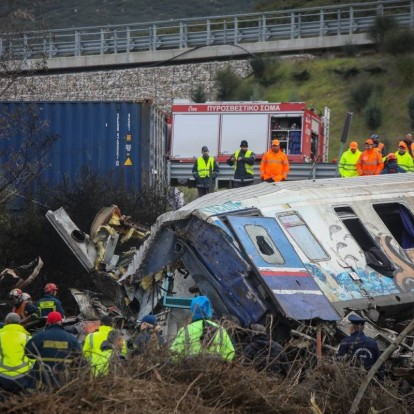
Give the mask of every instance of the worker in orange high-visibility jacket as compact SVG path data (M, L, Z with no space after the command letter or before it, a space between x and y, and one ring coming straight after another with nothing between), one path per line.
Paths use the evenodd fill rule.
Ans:
M262 181L271 182L276 182L286 180L290 168L288 159L286 155L280 148L280 144L279 140L275 139L272 142L271 149L265 153L261 161L260 168L260 176Z
M375 175L379 175L384 167L384 163L382 157L380 153L374 149L374 144L371 138L365 141L365 151L362 152L358 160L356 165L359 176Z

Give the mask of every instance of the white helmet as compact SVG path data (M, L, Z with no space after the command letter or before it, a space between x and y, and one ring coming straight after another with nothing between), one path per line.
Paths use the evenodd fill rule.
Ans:
M24 291L21 295L21 300L26 301L30 301L31 303L32 299L31 296L29 296L31 295L25 292Z

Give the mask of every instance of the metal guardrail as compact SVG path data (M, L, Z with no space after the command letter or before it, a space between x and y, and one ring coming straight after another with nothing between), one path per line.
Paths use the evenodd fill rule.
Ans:
M288 181L299 180L330 178L336 178L337 164L333 163L319 163L315 164L309 163L291 163L288 177ZM170 184L174 180L183 183L188 180L193 180L192 173L193 163L183 163L169 162L168 167L168 174ZM228 182L232 180L234 175L234 168L224 163L219 163L220 173L217 179L218 182ZM255 173L255 181L260 182L259 169L259 165L257 164L254 169ZM312 171L314 166L314 171Z
M348 35L367 32L378 15L392 16L401 27L414 28L414 1L385 0L360 3L270 12L183 19L125 25L63 29L40 32L30 32L23 35L0 35L0 55L7 53L13 56L20 55L27 59L71 57L152 51L167 49L182 49L231 44L236 45L246 43L340 35Z

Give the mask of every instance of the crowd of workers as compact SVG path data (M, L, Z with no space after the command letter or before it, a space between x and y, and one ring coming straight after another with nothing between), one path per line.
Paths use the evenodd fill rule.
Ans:
M365 148L362 152L358 149L358 144L356 141L350 142L349 149L342 154L338 166L341 177L350 177L372 175L400 173L409 173L414 172L414 142L411 134L407 134L404 139L399 142L397 150L386 155L385 146L381 143L378 135L374 134L364 142Z
M386 155L384 144L380 142L380 136L375 134L364 142L365 148L361 153L355 140L351 142L348 150L343 153L338 166L339 172L342 177L349 177L384 174L414 172L414 142L411 134L407 134L403 140L399 142L397 150ZM286 180L290 169L288 158L280 146L280 140L273 139L269 150L263 155L260 165L260 180L266 182L278 182ZM256 157L255 153L248 148L248 143L245 139L240 142L240 149L236 150L227 160L227 164L234 168L233 188L239 188L254 184L254 166ZM208 147L202 146L202 156L197 158L191 170L196 183L199 197L212 192L215 186L215 181L219 174L219 165L215 158L209 155Z
M274 139L271 143L271 148L266 152L262 158L260 166L260 176L262 181L269 182L276 182L286 180L290 168L288 158L281 148L279 139ZM256 157L255 153L248 148L248 142L245 140L241 140L240 149L235 151L226 163L234 168L233 188L238 188L248 186L254 184L254 165ZM215 158L210 156L208 148L205 146L202 147L202 156L197 158L193 166L192 171L198 192L198 196L200 197L213 191L215 184L215 180L219 173L219 166Z
M229 333L218 321L213 319L213 310L209 299L204 296L197 296L190 302L191 320L179 329L177 334L170 344L166 342L161 332L161 328L155 315L146 315L138 322L136 335L132 337L127 346L123 331L114 327L114 319L110 316L104 316L97 331L88 334L81 345L77 337L65 330L63 324L63 310L60 302L56 297L57 287L53 284L47 284L45 288L45 296L34 305L30 300L25 304L16 301L16 288L11 293L13 304L12 312L8 313L0 330L0 388L10 392L33 391L44 388L59 388L68 380L68 374L72 368L89 369L90 374L95 377L115 373L124 366L126 360L143 354L150 350L156 352L167 348L170 352L171 363L183 358L192 358L202 355L226 362L232 361L236 356L236 347ZM252 324L249 339L239 351L238 356L243 364L253 366L256 370L283 377L287 375L289 366L288 359L282 346L271 338L265 326L258 324ZM337 358L349 356L359 358L367 370L378 360L380 353L376 342L362 333L365 320L355 315L349 318L351 323L350 336L344 339L339 347ZM25 328L24 322L35 307L38 316L44 315L47 326L32 336Z

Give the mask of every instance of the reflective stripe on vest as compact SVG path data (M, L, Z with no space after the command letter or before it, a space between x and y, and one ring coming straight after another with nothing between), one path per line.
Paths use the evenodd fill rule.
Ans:
M64 350L69 349L69 343L66 341L48 340L44 340L43 343L44 348L49 348L62 350L63 348Z
M0 369L3 371L0 371L0 376L4 378L10 378L17 379L26 375L31 368L31 364L28 360L24 361L24 359L19 365L11 366L4 363L4 358L5 360L3 349L3 345L1 341L1 335L0 338ZM26 335L26 344L28 341L30 336ZM16 372L21 370L24 369L24 372Z
M249 163L244 163L245 169L248 174L254 175L253 165L247 164ZM239 155L240 151L241 150L237 150L234 155L236 160L235 161L233 166L234 170L235 172L237 168L237 159ZM245 157L248 158L251 156L252 152L251 150L247 150L245 154Z
M51 311L56 311L56 303L53 301L41 301L40 303L39 301L38 307L40 310L40 311L44 310L51 309Z
M282 160L278 159L268 159L267 161L266 159L267 164L279 164L281 165L285 163Z
M213 172L214 170L214 158L210 156L207 162L207 164L203 157L199 157L197 161L197 171L201 179L202 178L209 177L210 175L210 171Z

